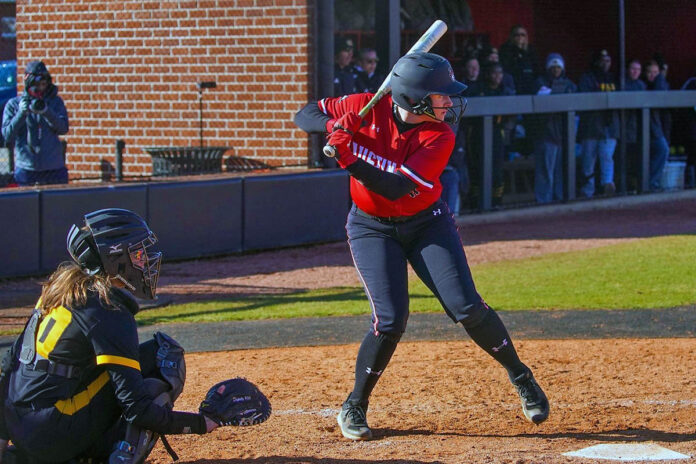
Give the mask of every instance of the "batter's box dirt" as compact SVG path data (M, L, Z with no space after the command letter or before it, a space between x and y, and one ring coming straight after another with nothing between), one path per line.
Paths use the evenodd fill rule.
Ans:
M625 339L617 340L592 340L518 341L517 345L523 359L532 367L551 400L550 420L537 427L523 419L518 399L503 370L470 341L402 343L373 394L368 419L375 432L375 441L354 443L343 439L334 418L352 385L354 360L358 344L324 347L249 350L187 354L188 380L177 409L194 410L209 385L225 378L240 375L256 383L269 396L275 413L266 423L253 427L220 429L207 436L180 436L169 439L183 462L245 464L444 463L591 463L588 459L562 456L562 453L602 443L654 443L693 457L696 452L696 377L694 373L695 339ZM163 464L171 460L159 444L150 459Z

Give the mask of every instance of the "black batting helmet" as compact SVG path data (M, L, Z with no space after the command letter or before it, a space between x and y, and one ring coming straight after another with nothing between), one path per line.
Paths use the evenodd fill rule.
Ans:
M157 239L144 220L134 212L123 209L111 208L95 211L84 216L85 227L72 226L67 237L67 248L73 260L82 267L85 273L92 275L102 272L121 281L138 298L155 298L162 253L152 248Z
M445 118L449 122L456 122L463 111L466 101L461 95L467 88L466 85L456 80L451 66L448 60L436 54L424 52L419 52L406 55L399 59L393 69L391 80L392 98L396 105L414 114L425 114L436 118L429 96L435 94L458 98L459 104L452 107Z

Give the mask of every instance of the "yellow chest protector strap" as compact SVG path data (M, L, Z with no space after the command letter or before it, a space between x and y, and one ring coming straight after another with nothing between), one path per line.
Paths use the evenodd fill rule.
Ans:
M37 354L36 346L37 332L41 318L41 314L38 309L34 309L31 317L25 328L23 336L19 359L22 364L26 365L27 369L45 372L51 375L55 375L67 378L77 378L81 375L82 370L79 366L56 362L45 358Z

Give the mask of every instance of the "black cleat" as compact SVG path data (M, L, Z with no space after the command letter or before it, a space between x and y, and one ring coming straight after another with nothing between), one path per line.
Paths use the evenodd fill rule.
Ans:
M530 370L527 370L526 372L512 380L521 400L523 412L526 418L535 424L540 424L548 418L549 412L549 403L546 396L534 378Z
M343 403L341 411L337 417L337 421L344 437L353 440L370 440L372 437L372 432L367 423L366 418L366 414L368 406L367 402L362 403L358 401L349 399Z

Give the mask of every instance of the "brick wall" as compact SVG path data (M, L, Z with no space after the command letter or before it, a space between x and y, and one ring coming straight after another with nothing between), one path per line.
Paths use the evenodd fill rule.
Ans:
M307 138L292 122L293 115L308 98L309 25L312 3L305 0L206 0L190 1L134 0L33 0L17 2L17 56L20 77L27 62L33 59L44 59L68 109L71 129L66 138L68 145L68 165L72 177L99 176L102 170L113 167L116 139L123 139L126 143L124 154L124 175L151 173L151 159L141 148L147 146L199 146L199 103L197 82L215 80L218 88L203 90L204 145L233 146L232 154L251 158L277 166L304 165L307 160Z

